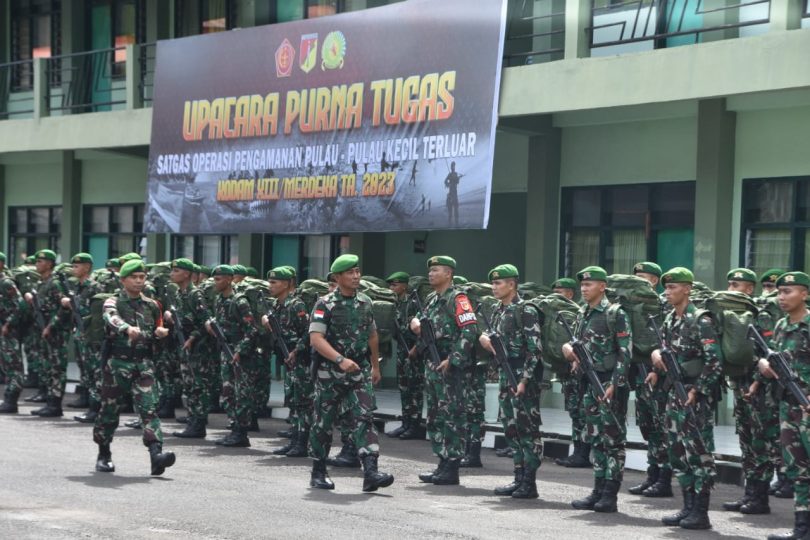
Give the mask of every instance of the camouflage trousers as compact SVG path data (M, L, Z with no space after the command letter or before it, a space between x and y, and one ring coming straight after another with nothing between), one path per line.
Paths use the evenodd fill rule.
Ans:
M412 423L417 423L421 420L424 400L424 361L420 355L416 355L414 359L408 358L407 353L401 354L398 350L397 359L397 380L400 392L401 409L403 422L408 421Z
M335 422L339 421L350 429L350 439L354 444L360 456L379 454L378 434L373 422L373 412L376 407L370 374L370 370L366 369L337 378L325 370L319 370L314 386L314 415L309 437L309 452L311 457L317 460L326 459L331 448L332 434Z
M15 334L11 332L6 336L0 336L0 369L6 378L6 391L18 395L22 389L23 377L23 364L20 352L20 343Z
M140 418L143 431L143 443L147 446L154 442L163 442L161 423L156 413L157 399L155 388L154 368L151 360L147 358L132 361L123 358L111 357L102 368L103 375L101 391L101 410L96 419L93 431L93 439L98 444L110 444L119 425L120 409L125 397L131 393L135 409Z
M734 398L734 406L733 413L741 450L743 475L747 481L771 481L774 467L779 465L780 459L778 406L770 397L770 393L761 388L757 395L750 402L743 399L743 393L747 391L750 381L745 380L731 381Z
M645 376L643 370L637 369L633 373L636 398L635 404L636 410L636 422L643 438L647 443L647 463L651 466L658 466L666 469L670 468L667 446L668 438L666 428L666 411L667 393L663 390L661 382L651 390L644 382Z
M622 482L626 455L626 417L628 394L627 390L617 388L610 405L600 403L589 389L584 393L582 401L585 419L588 441L591 445L591 455L595 478L618 481Z
M796 512L805 511L810 511L810 416L791 400L783 400L780 404L780 438L787 475L794 485L794 508Z
M463 457L466 416L464 401L464 373L456 367L451 367L446 375L434 370L430 363L426 361L425 376L425 394L427 409L426 429L428 437L431 442L432 450L438 457L455 459Z
M75 348L76 354L76 359L80 372L80 383L88 392L90 402L100 403L100 393L102 381L102 374L100 358L100 348L98 344L89 344L75 333L72 337L72 343Z
M21 339L27 368L27 373L36 375L39 379L42 386L46 376L44 358L45 358L44 345L44 340L41 339L38 328L30 327L25 333Z
M464 438L466 443L481 443L484 434L485 414L486 384L487 365L474 365L464 373L465 377L465 381L463 386L466 417Z
M713 454L714 449L713 426L713 409L709 401L705 396L701 396L693 407L698 424L697 428L701 438L696 437L696 428L692 420L677 400L671 389L666 410L669 442L669 462L682 488L694 488L696 493L709 493L714 483L717 474Z
M265 351L259 351L257 357L257 361L253 384L254 392L254 399L255 403L254 408L255 412L259 412L265 410L268 404L270 395L271 373L271 357L269 353Z
M560 377L564 399L564 406L570 417L572 426L572 441L588 442L584 411L582 401L583 399L585 386L579 376L568 373Z
M171 339L163 342L159 345L160 349L156 356L155 364L157 385L160 399L174 399L180 392L182 388L182 384L180 364L180 356L175 341Z
M61 399L63 397L67 380L68 349L67 345L69 338L69 334L62 332L52 330L44 350L46 354L44 363L45 383L49 397Z
M206 419L212 407L212 399L211 390L213 375L218 367L215 361L215 351L204 336L199 343L194 343L188 353L180 357L180 369L189 417Z
M238 363L233 362L223 351L221 358L221 376L222 380L221 401L228 418L234 422L242 429L247 429L250 425L256 404L254 385L257 377L256 373L258 364L255 357L241 356Z
M304 431L309 430L313 422L314 398L315 386L313 382L309 371L308 358L296 359L296 364L291 370L292 387L293 393L290 403L291 417L293 416L291 411L295 411L295 415L292 421L292 425L299 431Z
M513 451L513 462L516 468L523 467L530 469L537 469L541 464L543 457L543 442L541 437L540 428L542 424L540 409L540 402L541 392L539 384L533 381L528 382L524 396L518 397L509 391L506 374L501 373L500 378L499 396L500 414L506 440L509 446Z

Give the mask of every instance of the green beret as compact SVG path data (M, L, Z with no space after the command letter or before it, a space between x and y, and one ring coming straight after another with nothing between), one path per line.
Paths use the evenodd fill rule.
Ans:
M124 278L136 272L146 272L146 266L142 260L130 260L123 264L118 275L122 278Z
M71 263L86 263L93 264L93 259L91 255L87 253L82 252L74 255L71 259Z
M246 268L247 272L247 276L255 278L259 278L258 270L255 268L250 266Z
M172 268L176 268L187 271L194 272L196 266L190 259L186 258L179 258L172 261Z
M339 273L344 272L359 266L359 256L352 254L343 254L335 259L330 268L330 272L335 273Z
M267 280L284 280L288 281L293 279L295 276L293 272L291 272L289 267L285 266L282 266L271 269L267 274Z
M49 260L55 262L57 258L57 256L55 252L49 249L43 249L38 251L35 255L35 259L44 259Z
M156 263L145 263L145 268L149 271L156 266Z
M453 279L453 284L456 285L462 285L467 284L470 282L469 281L466 277L462 276L454 276Z
M776 282L777 287L785 286L798 285L804 286L806 288L810 289L810 277L806 273L794 271L795 272L788 272L781 275Z
M233 275L247 276L248 275L246 267L242 265L238 264L234 265L232 265Z
M577 278L580 282L585 280L598 281L602 281L607 282L607 275L606 271L602 268L598 266L589 266L577 273Z
M1 252L0 253L0 262L4 262L5 263L7 259L5 254Z
M121 263L120 264L119 259L115 258L111 258L106 261L105 266L107 268L119 268Z
M441 256L434 256L427 260L427 266L428 268L439 265L451 267L451 268L455 269L457 265L455 259L449 256L439 255Z
M518 270L514 265L510 264L502 264L492 269L488 274L488 280L491 281L498 279L509 278L519 278L519 274Z
M211 275L214 276L224 275L225 276L234 276L234 270L233 266L221 264L213 268Z
M660 278L662 274L662 270L660 266L653 262L640 262L635 265L633 271L634 274L639 273L645 273L654 275Z
M24 261L26 265L27 264L34 264L36 259L34 255L29 255L31 256L27 256Z
M727 278L728 281L740 281L749 282L755 284L757 283L757 278L756 274L752 271L746 268L739 268L728 271Z
M760 278L760 282L763 283L769 282L770 283L775 283L779 277L785 273L785 271L781 269L776 268L772 268L763 273Z
M295 267L289 265L285 265L282 267L288 269L291 273L293 278L297 277L297 272L295 268Z
M566 277L558 279L551 284L551 289L558 288L562 288L574 290L578 289L577 283L574 279Z
M398 272L394 272L384 280L388 283L408 283L410 278L409 274L405 272L400 271Z
M139 254L134 252L130 252L120 256L118 258L119 263L123 265L124 264L129 261L134 260L140 260L142 259L140 255Z
M663 274L662 279L663 284L674 283L683 283L692 284L694 281L694 276L691 270L683 267L675 267Z
M212 272L212 270L209 266L203 265L199 265L199 273L208 275L210 276Z

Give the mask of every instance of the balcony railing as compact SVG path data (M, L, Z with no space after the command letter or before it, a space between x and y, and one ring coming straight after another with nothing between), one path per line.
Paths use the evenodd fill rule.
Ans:
M107 111L116 108L124 108L126 104L125 81L125 69L127 57L127 48L106 49L63 55L46 59L46 73L49 81L60 81L60 84L47 85L47 101L51 115L57 111L80 112L90 112Z
M138 85L141 103L146 104L151 104L153 97L155 64L156 60L156 43L138 45L139 78Z
M565 16L564 1L556 0L510 0L508 7L508 15L504 51L504 67L544 62L561 59L564 53Z
M33 66L33 60L24 60L0 65L0 119L32 117L34 110L34 98L32 84L23 85L20 81L32 80Z

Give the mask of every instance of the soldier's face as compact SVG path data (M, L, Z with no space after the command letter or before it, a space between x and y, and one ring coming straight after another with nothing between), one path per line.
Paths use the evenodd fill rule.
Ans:
M72 263L72 276L79 278L83 278L89 275L91 268L89 263Z
M580 289L583 300L590 303L600 298L604 293L606 287L606 283L602 281L584 280L580 284Z
M569 299L569 300L573 300L575 291L571 289L565 288L558 288L553 288L553 292L561 295Z
M775 283L771 282L765 282L763 283L762 284L762 289L763 293L768 293L772 292L777 289Z
M804 307L808 294L808 290L803 286L797 285L779 286L778 289L778 302L781 310L788 313L794 312Z
M636 272L636 276L646 280L655 288L659 282L659 277L653 274L648 273L644 272Z
M142 272L135 272L121 279L122 285L127 292L133 294L140 294L145 286L146 278L146 273Z
M673 306L680 305L688 299L691 288L688 284L678 283L670 283L665 286L665 296L668 302Z
M48 259L38 258L35 262L35 267L38 273L42 273L46 272L50 270L54 267L54 263Z
M728 286L727 290L729 291L745 293L745 294L752 295L754 291L754 284L749 282L732 280L734 281L728 281Z
M433 287L440 287L448 284L452 279L452 273L450 267L439 265L434 265L429 268L428 274L429 284Z
M173 283L182 283L188 280L190 276L190 272L177 267L173 267L170 272L170 278Z
M399 282L390 282L388 288L400 297L407 293L407 284Z
M492 287L493 295L496 299L501 300L508 298L514 291L516 287L514 281L515 280L503 279L497 279L491 281Z
M345 289L357 290L360 284L361 272L359 267L356 267L340 273L336 275L338 284L340 288Z
M221 292L227 290L232 284L233 280L233 276L223 275L215 275L214 278L214 284L216 291Z
M282 294L289 289L291 282L284 280L271 279L269 282L269 288L271 296L277 297Z

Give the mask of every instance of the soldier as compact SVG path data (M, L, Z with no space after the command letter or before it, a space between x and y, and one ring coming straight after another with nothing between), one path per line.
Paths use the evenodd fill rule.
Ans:
M433 256L427 262L429 283L434 290L422 312L410 322L410 328L417 336L421 336L421 317L430 320L436 331L436 346L440 362L438 366L429 361L425 362L426 403L428 415L426 425L433 452L439 457L439 465L434 471L418 475L421 481L438 485L459 485L458 469L464 453L463 442L466 416L464 406L463 372L472 362L473 345L478 336L476 316L467 295L457 289L452 283L457 261L448 256Z
M193 269L196 265L186 257L173 260L170 278L177 287L177 291L172 294L172 304L164 306L175 313L179 320L174 320L172 313L168 311L164 314L164 318L174 329L174 347L180 349L180 369L184 390L187 400L188 416L185 429L180 432L174 432L172 435L183 438L205 438L208 415L212 407L211 398L212 374L219 366L214 357L214 349L211 337L202 329L211 316L206 301L201 290L192 284ZM178 328L182 329L183 343L179 342Z
M277 359L284 362L291 375L292 396L289 407L295 411L293 428L294 434L287 445L273 451L274 455L284 455L288 457L308 457L307 447L312 423L314 386L309 371L309 314L304 301L294 294L294 283L295 273L288 267L282 266L270 270L267 275L271 295L275 300L272 311L282 329L282 336L273 336L273 340L283 340L289 352L286 358L281 357L280 347L276 348ZM266 313L262 318L262 325L272 333L269 317Z
M588 266L577 274L584 304L576 316L575 333L591 354L596 374L605 387L605 398L595 396L594 391L584 378L583 384L589 387L584 393L582 403L588 435L593 454L594 488L589 496L572 502L573 508L592 510L599 512L617 512L617 495L621 485L625 460L627 385L627 366L631 363L632 335L627 315L618 304L610 304L605 295L607 276L605 270L597 266ZM570 343L563 345L563 354L572 364L572 372L577 372L582 359L578 358Z
M118 424L122 398L131 394L143 428L143 443L149 450L152 475L161 475L166 469L174 464L176 459L174 453L162 451L163 439L160 420L156 414L157 397L154 386L155 380L153 359L156 340L164 339L169 331L163 327L160 307L155 301L144 296L142 292L146 278L146 268L141 260L130 260L120 268L121 289L118 294L106 300L103 308L107 337L102 349L103 379L101 390L102 408L94 423L93 438L99 449L96 465L97 472L113 472L115 467L112 461L110 447Z
M248 274L247 269L245 266L238 264L232 265L233 273L233 280L232 284L235 286L242 282Z
M760 281L762 289L762 295L764 296L770 293L776 293L776 282L780 276L784 274L784 270L776 268L772 268L763 273L760 277Z
M258 279L259 277L258 270L252 266L248 266L247 268L246 266L247 277L252 277L250 278Z
M200 265L200 269L198 273L198 282L194 285L198 285L208 279L211 275L212 270L209 266L205 265Z
M519 274L517 268L509 263L495 267L489 272L488 277L492 284L493 294L499 303L493 315L492 328L501 338L506 348L508 356L507 360L515 375L518 385L514 392L509 386L505 370L501 367L499 385L499 400L504 431L513 450L514 482L495 489L495 494L517 498L537 498L536 471L540 467L543 456L543 444L540 432L541 420L540 410L541 384L543 380L543 365L541 361L540 327L536 310L528 307L517 293ZM485 334L478 339L484 348L495 354L489 336Z
M444 181L445 187L449 190L446 199L446 204L448 211L448 226L458 226L459 210L458 194L457 190L460 179L463 175L459 175L456 171L456 164L454 160L450 165L450 170Z
M670 388L666 412L668 421L668 448L670 463L681 485L684 503L683 510L662 519L663 525L694 529L707 529L711 527L708 512L711 491L716 475L713 453L714 448L713 427L714 396L721 377L720 349L713 323L709 315L698 310L689 300L694 278L690 270L676 266L662 276L667 301L674 309L666 316L662 329L663 339L672 352L684 376L683 382L688 393L688 400L685 404L679 402L674 390ZM666 370L659 350L654 350L651 357L657 372L651 372L646 381L655 385ZM692 407L694 418L688 414L684 407Z
M224 343L219 343L221 354L222 399L225 403L225 408L232 425L232 433L215 443L227 447L250 447L250 442L247 433L251 426L255 404L255 399L252 384L257 366L256 342L258 338L258 329L247 297L234 292L233 283L234 269L227 265L220 265L212 270L217 294L213 314L216 322L222 330L225 339L234 352L233 357L229 357ZM205 325L210 334L215 335L209 320Z
M570 300L574 301L577 284L575 280L567 277L563 277L558 279L552 283L551 287L553 292L561 295Z
M380 381L378 337L370 298L359 291L360 279L359 259L356 255L345 254L335 259L329 270L336 277L337 289L318 300L311 315L310 340L318 355L318 365L315 393L314 419L309 441L310 455L314 458L310 486L321 489L334 489L334 485L327 473L326 462L332 438L333 423L342 411L348 411L353 427L353 439L363 465L364 475L363 491L368 492L390 486L395 479L392 475L378 471L379 444L377 432L373 422L374 396L368 392L368 377L373 385ZM370 373L364 369L370 363Z
M422 356L418 354L415 348L415 337L408 327L410 320L414 314L413 305L408 295L409 274L400 271L392 273L386 280L390 288L397 296L396 311L397 309L396 322L402 339L397 338L396 342L397 350L397 378L400 394L402 424L397 428L385 434L390 437L404 439L413 439L418 438L421 426L424 395L424 364Z
M14 281L4 271L4 266L0 270L0 367L6 378L6 386L3 401L0 405L0 414L18 413L18 399L22 390L23 378L23 365L20 353L19 340L21 323L26 309L26 305ZM4 265L6 258L4 253L0 253L0 259Z

